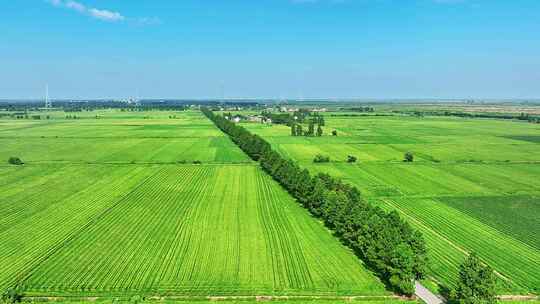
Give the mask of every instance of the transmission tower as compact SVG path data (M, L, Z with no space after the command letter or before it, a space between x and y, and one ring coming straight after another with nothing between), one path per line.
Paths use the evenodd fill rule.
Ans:
M46 85L46 89L45 102L45 108L50 109L48 108L52 108L52 104L49 98L49 92L48 85Z

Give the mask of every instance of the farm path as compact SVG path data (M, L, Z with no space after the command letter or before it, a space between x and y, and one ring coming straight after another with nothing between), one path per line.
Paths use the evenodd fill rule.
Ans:
M427 304L442 304L444 301L436 295L422 285L417 280L415 283L415 293L421 300Z

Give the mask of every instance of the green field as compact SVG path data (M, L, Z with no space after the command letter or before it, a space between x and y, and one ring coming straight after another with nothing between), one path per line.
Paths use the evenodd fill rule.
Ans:
M110 111L97 112L100 118L95 120L95 116L77 114L84 118L72 120L58 118L47 120L0 120L0 159L5 159L16 154L28 163L74 162L91 163L172 163L181 161L192 162L196 160L207 163L249 162L248 158L223 134L209 121L198 112L182 112L166 113L177 117L171 120L162 112L143 112L139 114Z
M365 198L389 210L397 209L413 226L423 231L430 250L432 279L452 287L457 276L457 268L468 252L475 251L498 272L500 294L518 294L537 293L540 285L540 219L540 145L536 139L540 134L540 125L506 120L449 118L444 117L376 116L350 117L326 113L325 135L321 137L291 137L289 127L281 125L243 124L248 129L264 137L281 153L314 172L325 172L358 186ZM330 156L332 162L325 164L313 164L312 159L318 154ZM414 163L403 163L403 154L412 151L415 157ZM356 164L346 163L347 155L359 157ZM332 129L338 131L337 138L329 135Z
M29 297L128 297L136 295L182 296L184 300L210 296L384 296L391 295L354 255L268 176L233 143L198 111L172 112L163 111L131 112L101 110L78 113L80 119L66 119L63 112L50 113L51 119L35 120L0 119L0 159L17 156L25 162L24 166L0 165L0 262L0 289L18 284ZM246 123L242 125L269 140L278 151L314 172L325 172L358 186L366 199L388 210L396 210L415 227L422 231L430 249L430 279L451 286L456 282L457 268L468 252L475 251L498 272L500 294L537 294L540 281L540 145L536 139L540 134L539 125L499 120L395 116L345 117L326 113L325 137L292 137L287 126ZM329 155L331 163L313 164L315 154ZM402 163L403 153L411 150L415 156L414 163ZM347 155L358 156L358 164L346 163ZM338 131L337 137L327 135L334 129Z
M0 269L0 290L17 284L27 296L109 297L137 295L183 296L190 297L221 295L391 296L383 284L364 268L360 260L285 192L281 187L253 163L225 136L198 112L177 113L178 120L165 117L141 118L154 113L140 113L141 117L123 117L124 113L106 112L100 120L90 117L73 121L60 118L42 121L0 120L0 157L19 156L27 163L23 166L0 165ZM202 160L202 165L177 163L183 160Z

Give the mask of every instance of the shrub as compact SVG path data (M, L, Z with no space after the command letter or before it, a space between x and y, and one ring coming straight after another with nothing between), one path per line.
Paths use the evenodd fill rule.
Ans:
M357 157L350 155L348 155L347 158L347 162L350 163L355 163L357 161Z
M317 155L316 155L313 161L315 163L323 163L330 162L330 157L328 156L324 156L319 154Z
M14 165L22 165L25 163L18 157L11 157L8 159L8 163Z
M140 303L145 299L143 298L142 297L138 295L135 295L130 298L129 302L133 304L138 304Z
M16 289L12 288L10 288L3 292L1 298L1 303L5 303L10 304L16 303L21 301L23 295Z
M333 130L332 133L333 136L337 136L337 131L335 130Z
M195 160L194 159L193 164L201 164L203 163L199 160Z
M412 152L406 152L404 155L404 162L413 162L414 158L414 156Z

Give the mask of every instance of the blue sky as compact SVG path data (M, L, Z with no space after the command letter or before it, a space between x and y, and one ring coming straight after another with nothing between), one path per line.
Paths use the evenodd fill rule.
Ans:
M44 95L44 86L48 82L52 98L123 98L138 95L145 98L273 97L368 98L540 98L540 1L536 0L200 0L3 0L0 4L0 98L36 98Z

